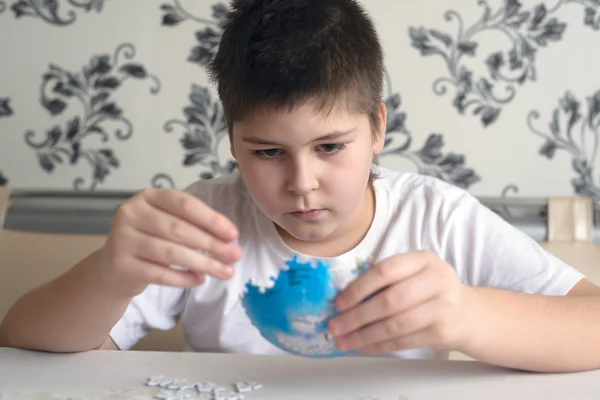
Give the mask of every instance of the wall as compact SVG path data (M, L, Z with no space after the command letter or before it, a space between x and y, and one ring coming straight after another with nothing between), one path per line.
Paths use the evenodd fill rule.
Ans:
M214 89L208 85L204 68L218 45L220 33L218 25L227 3L193 0L0 0L0 184L16 187L46 187L82 190L135 189L150 186L185 186L194 180L220 175L232 169L224 123ZM389 108L388 143L380 161L384 166L435 175L482 196L544 196L576 194L599 195L600 189L596 167L600 118L600 82L595 73L600 61L595 45L600 38L600 3L596 0L504 0L461 0L450 7L446 1L399 2L369 0L363 2L376 21L386 52L386 100ZM103 237L78 237L0 232L0 253L3 257L0 280L9 286L0 292L0 318L21 293L56 276L102 243ZM591 273L597 249L571 251L571 247L554 249L565 259L581 267ZM179 330L148 336L139 348L171 349L181 346Z
M219 44L219 24L228 3L192 0L48 0L5 0L0 2L0 181L15 187L47 187L83 190L134 189L149 186L184 186L197 179L220 175L232 169L224 123L214 89L207 84L205 66ZM372 0L363 2L377 23L386 53L386 99L389 107L388 142L380 161L385 166L436 175L480 195L543 196L600 193L596 166L600 117L600 82L595 74L600 58L595 48L600 36L600 3L595 0L518 0L461 1L393 2Z

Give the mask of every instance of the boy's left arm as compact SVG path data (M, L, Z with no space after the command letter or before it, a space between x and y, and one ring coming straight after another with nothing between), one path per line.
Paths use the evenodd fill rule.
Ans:
M472 306L479 322L474 325L476 330L468 343L462 351L474 358L491 363L511 367L536 371L553 372L569 372L600 368L600 288L583 278L569 292L566 296L546 296L517 293L488 288L472 288Z
M480 361L511 368L545 372L568 372L600 368L600 288L582 278L566 296L550 296L519 293L493 288L465 286L459 279L454 268L431 252L415 252L393 256L375 265L349 285L336 299L336 306L341 313L330 321L329 330L336 338L336 345L343 350L353 349L366 352L389 352L422 347L460 351Z

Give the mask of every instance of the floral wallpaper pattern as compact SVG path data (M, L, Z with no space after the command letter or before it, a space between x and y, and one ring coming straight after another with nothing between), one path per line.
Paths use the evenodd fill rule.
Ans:
M11 40L0 41L0 51L8 62L0 64L0 185L48 187L77 190L138 189L146 186L183 188L196 179L212 179L232 171L236 165L229 153L226 126L216 92L208 83L205 68L217 50L221 35L220 25L229 6L226 2L177 0L20 0L0 1L0 38L21 37L19 45ZM386 51L385 99L388 111L385 149L377 158L382 165L434 176L478 194L500 196L519 193L540 195L561 194L600 195L596 165L600 119L600 89L583 91L564 74L562 80L547 80L560 66L548 61L552 51L565 52L564 43L594 44L600 37L600 0L521 1L517 0L467 0L450 10L443 1L433 1L424 18L406 4L381 3L372 10L382 38L399 38ZM19 67L29 56L19 50L30 46L42 57L32 57L26 68ZM537 93L551 84L553 96Z
M16 0L10 5L10 9L14 14L15 18L30 17L40 19L47 23L59 26L66 26L75 22L77 18L77 12L89 13L93 11L101 13L105 0L84 0L80 1L72 0L63 1L57 0ZM0 11L5 10L7 1L2 1L0 4Z
M73 182L74 189L94 189L98 184L103 182L112 169L120 167L119 158L109 143L113 137L119 140L129 140L135 128L124 115L123 111L110 96L129 79L139 80L152 79L154 84L150 91L152 95L159 93L160 82L157 78L149 74L142 64L127 61L135 56L135 49L133 45L126 43L119 46L112 55L105 54L94 56L90 62L77 73L67 71L53 64L42 76L40 103L53 116L62 115L71 101L80 103L82 113L66 121L64 128L57 124L49 128L42 139L36 138L37 134L29 129L25 134L25 143L36 152L40 167L51 174L59 164L75 164L85 161L90 165L91 173L89 179L78 177ZM92 149L86 145L86 139L93 135L100 135L103 145ZM106 126L108 122L113 122L113 127Z
M532 132L544 139L539 151L540 155L552 159L558 150L567 152L572 160L572 168L576 175L571 180L574 192L582 196L600 197L600 184L594 180L594 176L597 172L594 167L598 154L600 119L600 89L588 97L585 103L577 99L574 94L568 91L558 101L558 106L547 117L547 128L543 129L535 126L541 125L535 121L541 119L540 112L534 110L529 113L528 125Z
M472 109L472 115L478 116L484 126L491 124L499 117L502 109L513 100L517 93L519 86L537 80L536 63L536 54L553 43L561 40L568 25L554 16L567 4L576 4L585 8L584 25L596 30L600 30L600 0L561 0L549 9L543 2L527 10L519 0L506 0L494 11L485 0L477 2L483 9L481 18L470 26L466 26L459 12L452 10L447 11L444 15L447 21L457 21L457 33L453 36L436 29L410 28L412 46L419 50L422 56L438 55L442 57L448 69L448 76L436 79L433 85L434 92L439 95L446 94L448 85L454 86L456 93L451 105L462 115ZM476 55L479 47L476 36L487 31L494 31L507 36L512 45L508 50L488 53L485 59L488 76L477 77L463 62L464 58Z

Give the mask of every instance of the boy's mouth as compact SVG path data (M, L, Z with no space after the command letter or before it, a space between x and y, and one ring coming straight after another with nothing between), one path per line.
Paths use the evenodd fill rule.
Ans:
M312 209L308 210L299 210L289 213L296 218L301 219L315 219L321 216L325 211L324 209Z

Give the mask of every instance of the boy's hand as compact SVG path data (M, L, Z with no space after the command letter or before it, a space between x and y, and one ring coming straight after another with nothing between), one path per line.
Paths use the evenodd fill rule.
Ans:
M471 289L463 285L452 267L432 253L426 252L415 252L391 257L373 266L346 287L336 298L336 306L341 313L330 321L329 332L336 337L336 346L342 350L356 350L360 352L390 352L413 348L428 347L439 349L461 349L469 339L473 317L470 312L470 301Z
M233 275L232 264L241 257L241 249L234 243L238 235L237 228L226 218L209 207L197 198L185 192L174 189L145 189L121 205L116 213L110 234L102 251L102 261L101 275L110 288L119 294L132 297L140 293L151 283L188 288L199 284L203 281L206 274L222 279L227 279ZM188 271L170 268L171 264L183 267Z

